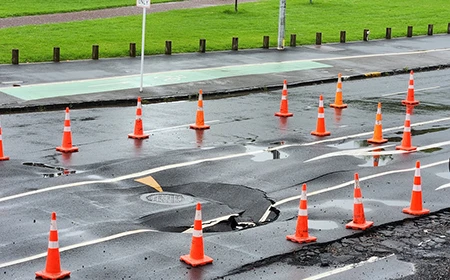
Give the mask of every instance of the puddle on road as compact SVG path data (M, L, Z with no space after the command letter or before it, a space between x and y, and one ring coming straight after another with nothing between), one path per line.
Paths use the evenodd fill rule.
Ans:
M351 140L353 141L343 142L336 144L328 145L329 147L333 147L339 149L345 150L350 149L361 148L365 147L369 147L370 144L365 140Z
M450 172L442 172L440 173L436 173L436 175L442 178L449 179L450 179Z
M339 228L339 226L336 222L328 220L308 220L308 222L309 228L321 230L330 230L334 229Z
M374 154L373 156L354 156L354 157L362 159L366 161L366 163L357 166L364 167L369 167L374 166L372 167L385 166L394 159L392 155L378 155ZM328 146L343 150L349 150L363 148L370 147L370 144L365 140L354 140L346 142L330 145ZM386 149L376 149L377 146L373 146L373 152L380 152ZM401 138L400 139L401 142Z
M44 168L51 169L58 171L59 172L51 173L40 173L43 177L44 178L52 178L61 176L65 175L65 176L76 173L76 170L71 170L63 167L53 166L46 164L42 163L30 162L24 162L23 165L28 166Z
M251 145L245 145L246 150L247 154L248 152L263 151L260 153L254 154L252 158L251 159L256 162L261 162L270 160L281 159L287 158L289 156L287 153L277 150L272 147L263 147ZM274 146L285 144L284 143L284 142L283 141L274 143L273 142Z

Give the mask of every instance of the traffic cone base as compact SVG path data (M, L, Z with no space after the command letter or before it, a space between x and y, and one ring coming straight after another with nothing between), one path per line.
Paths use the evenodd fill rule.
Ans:
M5 156L1 157L0 156L0 161L5 161L11 159L9 157Z
M282 117L292 117L293 115L293 113L286 113L279 112L275 113L275 116Z
M149 138L149 135L147 134L143 134L137 135L139 134L130 133L132 134L128 134L128 138L137 139L144 139Z
M420 102L416 100L410 101L406 100L402 100L401 103L404 105L409 105L414 106L419 104Z
M210 129L210 126L205 124L201 125L195 124L191 124L190 126L190 130L191 129L201 130Z
M311 134L312 135L323 137L321 136L328 136L332 134L328 131L322 132L315 131L312 131Z
M398 146L396 146L395 149L397 150L412 151L416 150L418 148L415 146L408 146L410 147L400 145Z
M292 242L299 243L308 243L317 241L317 237L312 236L304 237L300 237L293 235L290 235L286 236L286 239Z
M364 223L358 224L360 223L355 223L352 221L348 223L347 222L346 227L347 229L364 230L371 227L374 223L373 221L367 221Z
M40 271L35 273L37 278L38 277L39 277L43 279L52 279L50 280L57 279L63 279L67 277L70 277L70 271L62 270L61 272L57 273L49 273L45 271Z
M413 210L409 207L405 208L403 208L402 212L408 214L418 216L428 214L430 213L430 210L428 209L417 210Z
M367 142L373 144L382 144L388 142L388 140L383 138L379 139L378 139L370 138L372 139L368 139Z
M213 263L213 259L208 256L204 255L205 256L201 259L195 259L193 258L189 255L184 255L180 257L180 260L194 267L204 265Z
M330 104L330 107L341 109L349 107L346 105L348 104L337 104L334 103Z
M63 152L67 153L78 152L78 147L73 147L67 148L60 146L58 147L56 147L56 151Z

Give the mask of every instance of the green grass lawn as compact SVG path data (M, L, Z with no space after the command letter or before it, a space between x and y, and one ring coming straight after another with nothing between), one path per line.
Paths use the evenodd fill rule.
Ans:
M421 0L397 0L393 1L377 0L317 0L311 5L308 0L287 0L286 25L286 41L289 42L289 33L297 34L297 44L315 44L315 32L322 32L323 43L338 42L340 30L346 30L348 41L362 41L363 29L370 29L370 39L384 38L386 27L391 27L393 37L405 37L408 24L414 27L414 35L426 34L428 24L434 24L434 33L445 33L450 19L450 0L425 1ZM188 10L180 10L147 15L146 54L159 54L164 53L165 40L172 40L173 52L197 52L200 38L205 38L207 51L231 49L231 41L233 36L239 37L239 48L261 48L263 35L269 35L271 48L276 46L278 23L279 0L261 0L260 2L239 4L239 13L234 12L234 1L229 1L231 5ZM140 54L142 16L128 16L118 18L56 24L29 26L0 29L0 63L11 63L11 49L16 48L20 49L20 62L52 61L52 48L58 45L61 49L61 60L87 59L91 57L92 44L100 45L100 58L127 56L130 41L135 43Z
M19 1L15 0L2 0L0 7L0 18L19 16L32 15L68 12L99 9L128 6L136 6L136 0L23 0ZM158 3L180 1L182 0L152 0L151 3Z

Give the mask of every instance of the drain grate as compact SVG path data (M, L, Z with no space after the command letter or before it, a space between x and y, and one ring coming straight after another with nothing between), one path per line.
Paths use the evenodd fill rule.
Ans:
M177 204L175 205L191 203L194 201L193 197L177 193L163 192L159 193L155 193L143 194L140 198L144 201L152 203L161 204L171 204L169 205Z

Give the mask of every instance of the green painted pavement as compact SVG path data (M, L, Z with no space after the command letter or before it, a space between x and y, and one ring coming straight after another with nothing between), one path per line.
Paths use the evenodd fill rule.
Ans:
M329 67L333 66L312 61L289 61L287 62L276 62L257 64L198 69L173 71L144 74L144 87L159 86L217 79L222 78L250 75L277 73ZM123 76L107 78L83 80L64 82L29 85L18 87L4 88L0 90L7 94L23 100L34 100L46 98L60 97L76 95L122 90L135 88L139 88L140 84L140 75L132 75L128 76Z

